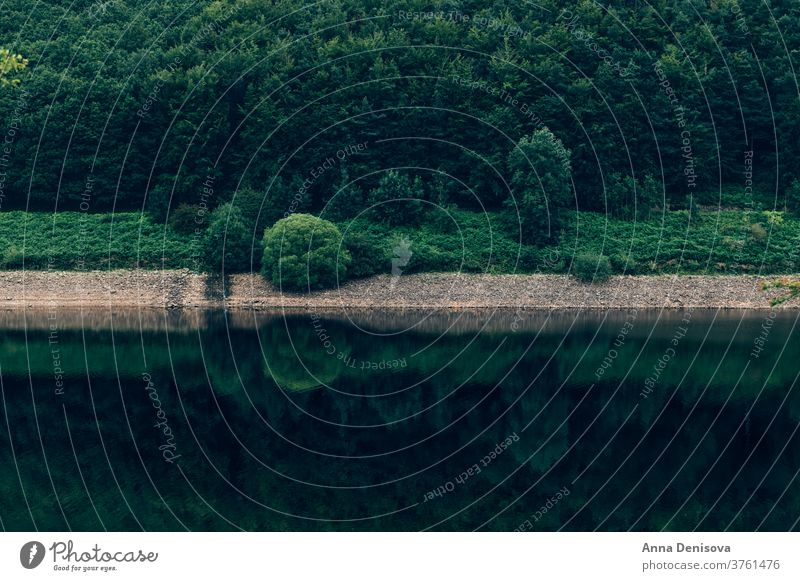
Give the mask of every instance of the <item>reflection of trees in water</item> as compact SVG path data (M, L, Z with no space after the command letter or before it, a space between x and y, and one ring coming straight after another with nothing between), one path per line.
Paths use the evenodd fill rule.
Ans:
M514 528L563 486L570 485L570 495L536 524L540 530L557 528L574 516L568 528L618 530L633 526L640 530L724 527L743 509L730 528L756 528L800 467L800 448L793 441L781 452L796 423L799 398L792 394L778 410L798 370L788 359L776 361L776 350L764 351L743 382L733 389L748 357L748 341L735 343L722 364L720 342L701 343L707 329L701 326L681 343L678 354L648 399L639 398L640 387L667 343L631 338L621 348L613 366L582 401L618 329L582 329L568 335L527 335L484 335L474 339L472 335L374 337L328 321L324 325L336 349L356 361L406 360L406 367L392 371L355 369L326 353L309 319L270 322L256 332L213 327L199 334L154 335L115 334L113 349L105 333L82 334L62 331L59 342L68 383L62 400L53 395L52 356L46 333L7 332L0 337L0 361L8 425L0 425L0 466L14 466L15 456L37 528L65 530L59 500L74 530L101 528L88 494L109 529L181 529L165 502L187 527L213 529L229 527L188 486L179 473L161 459L153 408L141 383L142 347L181 454L180 467L201 496L227 518L241 526L256 529L417 529L451 516L498 485L499 489L442 526L470 529L503 509L541 477L541 482L489 526L500 530ZM476 463L513 431L521 438L479 474L434 503L384 519L348 525L300 521L268 511L246 500L210 467L209 461L239 490L279 510L323 518L350 518L391 511L421 501L425 493L451 480ZM2 472L0 510L5 528L31 530L33 526L15 469ZM764 525L766 529L788 528L800 510L800 492L790 487ZM800 341L777 323L769 340L795 354ZM290 478L331 486L369 486L421 472L398 482L361 490L335 490L293 482ZM28 383L28 358L47 465L42 454ZM89 490L84 489L70 443L70 435ZM582 510L601 485L618 469L609 484ZM92 376L91 397L85 377L87 359ZM62 402L70 420L70 434L65 429ZM623 465L622 461L638 443L640 448ZM335 389L311 389L323 381ZM679 383L696 353L688 378ZM625 426L620 427L638 402L639 406ZM384 427L356 428L339 425L380 425ZM619 382L631 372L608 406ZM8 446L10 430L16 457ZM201 340L205 361L198 359Z
M259 330L264 351L264 372L267 377L271 377L277 385L291 392L300 392L332 384L340 374L344 366L340 357L347 357L350 351L346 334L337 326L331 325L314 327L310 318L306 317L273 322Z

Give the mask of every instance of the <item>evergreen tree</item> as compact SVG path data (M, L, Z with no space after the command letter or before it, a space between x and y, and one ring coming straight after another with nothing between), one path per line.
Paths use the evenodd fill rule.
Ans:
M250 271L251 265L253 230L248 225L237 208L228 203L220 206L212 212L208 227L205 233L203 246L205 266L212 272L239 272Z
M367 196L367 206L365 216L380 221L393 225L412 224L418 221L422 212L424 193L421 178L416 175L412 181L406 174L393 169L384 173L380 179L376 188L370 190Z
M531 136L522 138L511 152L508 159L509 184L512 189L512 195L506 203L507 210L517 213L523 242L528 244L543 245L557 238L560 232L563 211L571 206L572 199L570 155L559 139L546 127L534 132Z

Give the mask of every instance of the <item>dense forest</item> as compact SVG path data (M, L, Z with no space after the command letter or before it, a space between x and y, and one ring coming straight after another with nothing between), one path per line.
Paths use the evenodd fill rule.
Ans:
M153 2L106 0L28 2L9 0L0 13L0 45L28 60L15 85L0 87L0 123L5 135L0 209L93 213L143 210L155 223L188 222L223 203L232 202L259 237L264 228L290 213L312 213L341 224L368 211L370 222L400 225L439 209L521 216L517 241L541 246L557 239L561 228L574 227L574 211L599 212L614 220L647 220L670 211L700 208L796 211L800 202L800 92L791 56L799 45L800 5L789 0L647 1L574 2L566 6L553 1L412 1L334 0L313 3L236 0Z
M289 291L333 286L348 279L384 274L390 307L397 272L571 273L588 283L616 274L699 273L764 275L762 288L786 291L776 302L799 296L800 251L800 89L793 61L800 49L798 0L572 0L405 0L170 0L3 0L0 17L0 269L180 268L206 272L258 272ZM517 530L552 494L570 484L569 498L537 524L537 530L786 530L800 513L797 368L790 360L800 342L792 314L717 324L718 311L697 317L691 328L667 308L641 316L627 343L609 312L551 329L483 329L473 334L361 328L353 321L275 315L250 328L228 326L229 311L193 313L209 320L198 329L114 331L86 326L60 329L23 327L0 332L1 462L4 472L0 527L9 530L223 530L419 530ZM144 391L143 373L157 385L181 447L180 472L162 461L151 396ZM521 439L482 475L434 504L424 498L519 430ZM320 319L342 359L320 349ZM391 370L350 366L353 361L399 364ZM231 289L224 277L208 277L208 288ZM477 320L466 308L452 310L454 317ZM68 386L53 396L53 379Z

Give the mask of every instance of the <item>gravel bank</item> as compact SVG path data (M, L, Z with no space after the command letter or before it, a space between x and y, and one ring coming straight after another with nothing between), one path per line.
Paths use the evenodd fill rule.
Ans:
M395 308L448 309L505 307L510 308L677 308L685 307L712 308L768 308L775 291L763 291L760 284L775 277L732 276L616 276L601 284L587 285L567 276L549 275L416 274L393 277L387 275L346 283L337 289L307 294L282 293L258 275L244 274L231 276L225 280L184 270L156 271L121 270L84 272L12 271L0 273L0 307L13 308L40 307L109 307L212 308L216 307L268 309L281 308ZM800 308L800 300L784 303L783 308ZM798 280L800 276L782 277Z
M0 272L0 308L34 307L105 307L109 306L152 307L214 306L215 302L212 297L207 296L208 277L185 270L117 270L80 272L68 271L16 271Z

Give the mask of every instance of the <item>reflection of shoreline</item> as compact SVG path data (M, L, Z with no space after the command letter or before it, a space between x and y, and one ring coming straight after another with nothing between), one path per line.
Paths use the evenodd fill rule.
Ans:
M393 334L406 332L436 334L444 333L453 334L470 333L509 334L512 321L518 326L516 332L549 335L600 327L600 333L609 336L609 342L618 336L620 326L629 320L632 309L593 310L561 309L448 309L429 310L415 309L357 309L327 308L312 311L322 320L357 326L367 332ZM256 311L243 309L125 309L87 309L65 308L58 310L59 330L113 331L121 333L158 331L178 334L216 328L222 329L251 330L298 317L308 317L311 310L298 308ZM700 327L713 321L714 327L726 341L751 343L761 333L765 311L758 309L693 309L693 318ZM670 338L675 326L685 315L686 309L637 309L636 314L637 325L628 332L627 337ZM44 308L29 309L0 311L0 329L8 331L25 331L50 332L52 310ZM796 309L779 310L775 309L774 327L791 327L800 314Z
M568 275L539 274L517 275L498 275L451 273L403 274L402 278L385 275L347 282L337 289L294 294L284 293L257 274L236 274L222 279L185 270L146 271L120 270L116 271L0 271L0 308L17 309L37 307L108 309L132 308L210 309L223 307L233 310L293 310L378 309L394 311L400 309L520 309L595 309L604 310L640 308L726 308L770 309L770 299L781 296L781 289L762 290L762 283L776 279L797 280L798 276L696 275L614 276L602 284L585 284ZM800 300L794 299L782 304L781 308L800 308ZM391 282L391 295L386 294Z

